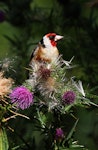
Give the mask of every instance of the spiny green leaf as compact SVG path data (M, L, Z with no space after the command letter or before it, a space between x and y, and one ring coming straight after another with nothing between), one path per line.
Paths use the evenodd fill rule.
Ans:
M78 122L78 119L77 119L73 126L66 139L69 140L72 136L72 135L75 130L76 126Z
M0 150L8 150L9 146L7 137L6 132L4 128L0 128Z

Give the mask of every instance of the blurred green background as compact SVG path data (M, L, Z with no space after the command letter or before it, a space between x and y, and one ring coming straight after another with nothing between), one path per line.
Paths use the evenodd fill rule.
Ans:
M63 40L59 42L58 47L60 52L65 60L70 60L74 56L73 64L78 66L70 71L70 75L76 76L79 79L83 81L83 85L85 89L94 94L98 95L98 1L96 0L47 0L49 1L43 0L0 0L0 64L2 68L2 62L5 63L9 59L10 65L6 72L7 76L11 76L19 86L27 77L27 73L24 67L28 67L30 55L33 49L36 45L39 40L47 33L51 32L55 32L59 34L64 36ZM76 110L77 115L80 119L74 136L78 140L80 144L84 145L91 150L98 150L98 109L94 107L90 107L92 108L86 109L80 108ZM16 130L16 136L8 132L10 135L10 143L14 145L15 144L21 143L25 140L31 142L34 148L34 143L38 146L34 149L40 149L40 143L42 146L42 141L43 137L39 137L39 133L34 133L33 118L31 122L24 119L20 119L22 120L13 121L9 124ZM24 112L32 118L33 113L32 110L27 110ZM98 103L98 100L92 99L94 102ZM36 135L35 142L33 136ZM15 140L13 142L13 136Z

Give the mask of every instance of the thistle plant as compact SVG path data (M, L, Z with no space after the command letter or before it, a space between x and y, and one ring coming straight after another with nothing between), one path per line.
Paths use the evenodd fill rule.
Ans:
M22 110L29 109L30 106L32 110L32 114L34 110L35 127L39 131L43 134L44 137L45 147L44 149L62 150L63 149L69 150L74 149L81 149L85 150L87 149L83 146L78 144L78 142L74 140L73 135L75 131L75 129L79 119L74 113L74 109L79 106L79 107L83 107L93 105L97 106L97 104L95 104L88 99L88 95L85 90L84 92L83 86L81 81L76 81L74 76L70 76L70 77L67 75L69 70L73 68L72 62L73 58L69 61L65 61L62 57L62 55L60 55L54 62L47 64L49 63L43 63L43 62L38 65L30 64L30 68L27 69L31 72L29 72L29 79L25 80L21 85L17 86L16 86L14 81L10 78L6 78L4 75L4 71L0 71L0 146L1 150L8 150L9 146L8 139L7 141L6 129L8 126L8 120L16 118L16 116L24 117L26 119L30 119L29 117L22 114L17 111ZM70 123L71 119L72 121L71 125Z
M83 107L93 105L97 105L91 102L86 96L86 92L83 88L82 81L76 81L74 76L68 77L67 72L71 69L75 67L72 64L73 57L70 61L64 61L61 54L54 62L47 64L49 63L40 63L39 66L32 63L29 69L30 73L30 77L29 79L25 81L25 84L29 86L35 94L34 99L34 103L36 110L37 116L36 114L36 119L38 120L40 128L40 131L44 134L45 138L45 142L49 144L45 146L48 149L53 149L57 150L62 149L85 149L84 146L78 144L72 137L79 119L74 115L74 109L78 106ZM68 123L67 124L66 119L67 115L70 121L70 118L74 120L72 125L70 129L66 130Z

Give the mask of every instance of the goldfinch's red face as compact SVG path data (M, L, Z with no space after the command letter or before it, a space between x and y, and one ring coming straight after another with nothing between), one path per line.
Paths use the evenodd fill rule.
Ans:
M54 33L50 33L46 35L47 37L47 39L48 37L50 41L52 45L52 46L56 46L57 42L56 43L55 38L56 34Z
M57 35L55 34L57 33L49 33L45 35L44 38L44 43L47 45L51 44L49 45L52 46L53 46L53 47L57 45L57 41L63 38L63 36Z

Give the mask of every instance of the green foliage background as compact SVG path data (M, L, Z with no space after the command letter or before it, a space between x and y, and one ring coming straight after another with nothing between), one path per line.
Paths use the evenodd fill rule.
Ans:
M83 81L84 88L90 92L98 95L98 3L93 1L87 0L35 0L0 0L0 10L4 11L5 15L5 20L0 23L0 60L2 61L6 58L10 58L13 67L15 71L8 70L7 74L14 78L17 84L21 84L27 77L27 71L23 68L28 67L29 62L29 58L33 48L36 46L37 42L41 39L44 34L51 32L55 32L66 37L61 41L59 42L58 47L60 52L65 60L70 60L71 56L75 56L75 57L72 63L78 65L69 73ZM97 150L98 146L98 108L92 108L85 110L82 108L75 111L78 113L79 121L75 134L75 138L79 140L79 143L84 145L88 148L92 150ZM8 131L8 136L10 133L10 140L14 146L20 144L25 143L24 140L29 141L32 147L36 149L40 149L40 144L43 145L42 150L44 149L43 142L44 138L38 131L34 131L33 120L34 113L32 109L30 109L23 112L31 117L32 121L28 121L24 119L19 120L10 122L12 128L15 128L16 136L12 133ZM15 140L13 144L13 136ZM36 143L36 147L34 144L32 143Z

